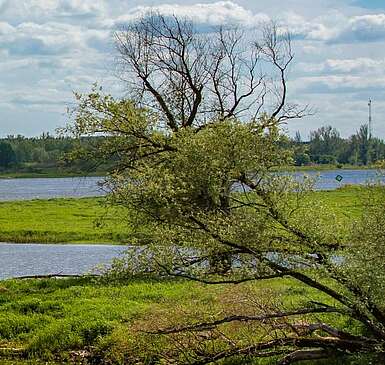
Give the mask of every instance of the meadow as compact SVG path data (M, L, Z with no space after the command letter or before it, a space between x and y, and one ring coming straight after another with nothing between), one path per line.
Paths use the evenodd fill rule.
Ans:
M113 208L106 208L104 198L83 198L79 199L66 198L20 201L0 203L0 241L4 242L23 243L125 243L130 238L131 229L123 223L121 218L124 213L122 209Z
M27 365L32 359L38 359L46 364L50 361L61 363L68 361L78 363L86 358L99 364L154 364L159 358L159 351L173 351L173 343L165 336L147 334L152 330L176 324L194 323L198 320L210 320L234 313L250 313L250 307L246 303L242 309L239 301L247 303L247 298L262 298L268 300L272 294L291 298L285 305L294 306L312 298L311 292L292 280L281 281L271 280L259 283L224 286L210 286L182 280L168 280L134 279L128 282L119 281L107 284L97 279L84 277L75 279L11 280L2 282L0 286L0 358L13 359ZM224 326L223 331L234 334L240 328L236 326ZM255 329L251 325L245 333L249 339L256 336ZM353 325L340 317L334 321L344 327ZM272 360L261 360L249 364L273 364ZM225 362L222 364L236 364L236 362Z
M107 282L100 278L88 277L79 278L10 280L0 282L0 359L7 359L4 364L62 363L66 361L79 363L88 358L95 363L110 364L154 364L158 359L158 351L172 351L172 344L163 336L147 334L152 330L187 321L210 320L234 313L249 313L250 306L240 307L239 302L246 303L250 296L267 300L272 297L289 298L286 305L294 306L310 299L323 301L330 304L327 299L321 298L291 279L281 280L272 279L267 281L228 286L220 285L211 286L185 280L169 279L157 279L146 277L125 280L119 279ZM106 208L104 198L86 198L82 199L61 199L39 200L0 203L1 241L15 242L118 243L128 242L134 231L123 223L125 211L121 208ZM350 223L361 214L367 190L359 187L346 187L335 191L314 192L311 199L321 201L341 219ZM340 316L333 319L344 328L355 325ZM255 328L251 327L241 335L250 338L256 335ZM240 328L231 326L223 329L234 335ZM249 364L273 364L272 360L260 360ZM325 364L339 364L328 360Z
M126 225L124 217L129 213L122 208L107 208L104 197L75 199L71 198L65 198L8 202L0 202L0 241L16 243L109 243L120 244L129 243L135 229ZM340 218L347 222L358 217L361 211L367 192L365 188L351 186L331 191L319 191L311 194L315 201L322 202Z

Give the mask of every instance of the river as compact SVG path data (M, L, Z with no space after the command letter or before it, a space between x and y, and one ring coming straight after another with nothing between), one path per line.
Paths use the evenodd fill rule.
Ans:
M372 169L366 169L359 170L349 169L337 169L333 170L318 171L312 170L304 172L296 172L295 176L300 178L306 175L314 177L318 177L316 181L315 188L317 190L334 190L342 186L347 185L361 185L365 184L370 181L371 182L379 180L378 170ZM340 182L335 178L339 176L342 178ZM383 181L383 177L380 179Z
M4 279L22 276L54 274L81 274L89 272L98 265L103 264L109 264L113 258L118 256L127 250L127 246L106 245L44 244L16 244L0 243L0 279Z
M83 197L100 196L105 194L99 184L103 177L74 177L72 178L34 178L12 179L0 179L0 201L24 200L35 199L42 199L66 197ZM333 190L341 186L348 184L364 184L369 180L377 179L377 171L372 169L364 170L347 170L338 169L334 170L297 172L295 176L300 177L306 174L310 176L320 175L315 188L318 190ZM342 177L341 183L336 180L337 174Z
M100 177L75 177L71 178L30 178L8 179L0 179L0 201L24 200L37 199L41 199L73 197L87 197L104 195L104 191L100 187L99 182L103 179Z
M103 263L107 264L128 248L126 246L96 245L28 244L14 244L2 243L0 247L0 279L22 276L53 274L80 274L91 271L96 265ZM55 198L62 197L80 197L99 196L104 194L99 185L100 177L74 178L37 178L15 179L0 179L0 201ZM317 190L332 190L347 184L364 184L369 180L377 179L377 170L329 170L327 171L315 171L299 172L294 175L300 179L305 174L312 176L319 175L316 186ZM343 178L340 182L335 179L339 175Z

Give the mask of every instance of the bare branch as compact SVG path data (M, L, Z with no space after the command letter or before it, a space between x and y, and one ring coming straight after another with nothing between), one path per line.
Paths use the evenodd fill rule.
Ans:
M268 91L266 85L267 73L262 72L261 62L269 62L279 71L281 86L279 106L271 114L272 118L283 120L302 116L303 109L298 109L292 113L285 112L287 88L286 83L286 69L293 59L290 36L279 36L275 25L266 25L262 34L262 39L256 42L240 28L230 28L220 27L208 33L198 33L192 21L174 16L168 17L155 12L150 12L137 21L130 24L115 34L116 46L120 54L121 76L129 85L137 101L158 114L172 131L191 126L199 127L216 118L220 120L233 117L238 118L257 119L263 107Z
M297 362L308 360L316 360L325 359L330 357L332 353L330 350L318 349L312 349L310 350L298 350L293 352L289 354L279 361L277 365L288 365Z
M304 308L292 311L282 312L273 313L256 316L248 316L236 315L223 318L212 322L200 323L195 325L176 328L172 328L160 330L154 333L161 334L167 334L178 333L188 331L201 331L213 329L222 324L230 323L235 321L238 322L265 321L271 319L275 319L294 316L302 315L306 314L323 313L344 313L342 310L334 307L323 307L319 308Z

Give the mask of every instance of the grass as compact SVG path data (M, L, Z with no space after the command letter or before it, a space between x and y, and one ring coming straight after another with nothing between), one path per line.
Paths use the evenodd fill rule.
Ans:
M134 230L125 224L123 209L106 209L104 197L76 199L65 198L10 202L0 202L0 241L4 242L27 243L125 243L129 242ZM332 191L319 191L313 193L314 199L322 202L347 223L358 217L362 210L362 204L367 189L356 186L351 186Z
M355 186L351 186L345 186L341 188L335 190L327 191L320 191L314 192L314 199L322 203L330 209L341 218L344 217L350 220L358 218L362 212L364 203L367 199L368 191L366 187Z
M214 301L213 292L199 285L188 282L172 282L136 281L123 285L105 285L96 283L88 278L72 279L27 280L23 281L10 280L1 283L0 294L0 346L4 355L7 348L22 349L24 355L28 358L41 358L49 360L70 351L104 344L116 336L118 332L127 327L130 322L144 318L150 313L162 308L166 308L180 304L187 304L197 297L210 302Z
M107 209L104 205L104 198L60 199L37 200L10 202L0 202L0 242L47 243L122 243L129 240L131 229L124 224L122 217L123 211L118 209Z
M73 355L72 351L91 349L94 355L100 357L101 363L112 364L130 363L135 357L141 360L143 364L150 364L155 358L157 351L166 349L170 344L165 342L165 337L144 334L143 330L189 321L208 320L232 313L248 312L249 308L240 308L238 303L243 302L248 294L259 300L269 299L271 293L291 298L287 305L296 305L312 295L311 291L303 289L300 285L290 280L271 280L266 282L233 286L208 286L187 281L171 281L133 280L127 283L104 284L89 278L74 279L10 280L0 283L0 356L7 354L8 348L17 349L23 358L44 360L67 359Z
M250 294L253 300L268 302L272 298L282 298L286 306L296 306L310 299L331 303L291 280L272 280L256 283L233 286L209 286L188 281L154 280L135 280L108 284L87 277L76 279L11 280L0 282L0 360L18 349L23 359L20 363L10 359L9 364L28 364L27 360L62 361L77 356L77 351L86 349L99 358L100 363L110 364L139 363L148 364L153 363L158 351L167 349L170 344L165 342L164 337L146 335L143 331L183 322L186 318L191 322L210 319L248 311L250 307L239 307ZM0 240L12 242L120 242L130 239L133 230L125 226L121 209L106 210L103 198L85 198L81 199L55 199L0 203ZM346 187L338 190L314 192L312 198L323 202L341 219L351 222L361 214L366 189L358 187ZM342 328L353 325L340 316L332 320ZM251 328L249 334L242 331L238 334L249 338L256 335L255 328ZM236 338L239 328L228 328L231 334ZM104 217L102 226L98 224L100 217ZM271 364L265 361L253 364Z

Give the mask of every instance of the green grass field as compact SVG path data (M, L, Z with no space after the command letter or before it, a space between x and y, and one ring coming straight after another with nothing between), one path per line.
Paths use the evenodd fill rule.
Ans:
M230 286L210 286L184 281L169 281L133 280L127 283L116 283L107 285L90 278L73 279L11 280L0 282L0 359L5 358L39 359L44 361L57 360L63 361L76 356L76 351L87 349L104 364L153 364L159 350L165 350L170 344L165 337L145 334L147 330L165 326L212 319L235 313L251 311L247 304L242 309L239 302L245 303L251 294L253 298L268 299L272 292L290 298L287 305L292 306L310 298L312 294L309 290L305 291L299 284L289 280L280 281L272 280L259 283ZM235 328L224 328L225 331L238 331L237 325ZM336 320L342 325L347 325L342 318ZM249 336L255 336L251 327ZM263 362L263 364L272 364L275 362ZM135 358L139 362L132 362Z
M128 241L130 236L130 230L124 223L122 210L106 208L103 198L84 198L82 199L58 199L5 202L0 202L0 241L4 242L45 243L123 243Z
M125 224L124 213L123 209L115 209L107 208L104 204L104 198L67 199L58 199L5 202L0 202L0 241L4 242L45 243L125 243L129 242L134 230ZM366 190L358 187L348 187L332 191L315 192L313 195L315 200L323 202L342 219L350 221L358 217L362 209L362 201L365 197Z
M11 280L0 283L0 357L20 353L22 358L36 358L51 360L58 356L67 357L69 351L83 349L91 346L97 351L109 346L110 352L105 353L106 357L117 360L129 350L129 342L133 340L128 328L135 322L147 318L152 313L159 312L179 306L187 308L192 301L197 302L196 298L200 298L204 304L200 306L215 305L222 288L215 287L208 289L204 286L184 281L165 281L157 282L140 280L125 284L107 285L96 283L90 278L64 279L30 280L21 281Z

